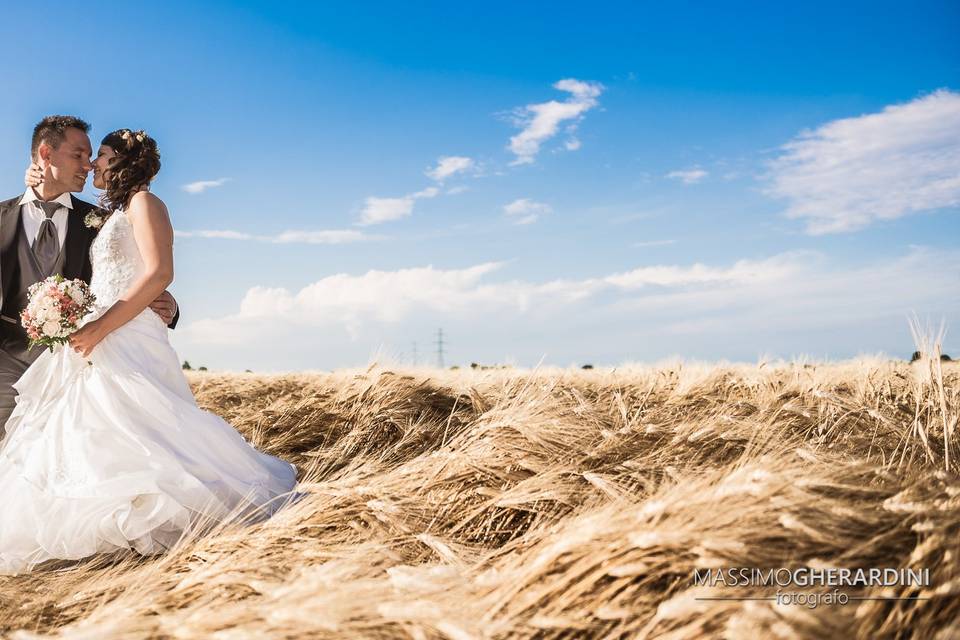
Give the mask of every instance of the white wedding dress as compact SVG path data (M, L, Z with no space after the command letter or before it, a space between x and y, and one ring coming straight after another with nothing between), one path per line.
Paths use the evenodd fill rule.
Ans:
M131 549L146 555L163 552L195 523L218 521L235 509L260 518L267 517L292 498L297 476L295 466L254 449L228 422L198 407L167 335L168 329L158 315L149 308L104 338L85 359L67 345L43 353L14 386L18 393L17 405L6 425L7 434L0 446L0 574L20 574L49 559L80 559L96 553ZM108 218L91 246L92 288L98 306L83 322L96 318L114 303L142 272L143 263L127 216L120 210Z

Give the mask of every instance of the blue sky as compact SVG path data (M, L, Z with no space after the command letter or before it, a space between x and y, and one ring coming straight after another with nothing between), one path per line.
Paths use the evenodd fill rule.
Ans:
M171 335L183 358L214 368L271 371L362 366L377 352L407 362L416 341L420 363L432 362L436 328L445 331L446 363L607 364L672 357L753 360L762 355L843 358L880 351L901 358L913 350L906 313L954 323L960 314L960 177L960 46L954 36L960 13L956 3L766 3L572 4L328 3L305 9L298 3L166 3L152 7L94 3L5 8L0 32L7 47L0 66L9 93L0 106L0 180L11 197L20 191L32 124L48 113L80 114L92 123L94 141L121 125L146 129L159 141L164 163L153 190L167 202L177 231L175 293L183 309L182 325Z

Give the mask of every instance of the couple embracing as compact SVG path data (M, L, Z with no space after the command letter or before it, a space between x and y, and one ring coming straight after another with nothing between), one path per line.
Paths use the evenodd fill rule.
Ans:
M231 425L197 406L167 335L180 318L176 302L166 289L173 279L173 231L165 204L148 189L161 166L157 144L146 132L120 129L105 136L94 157L87 123L73 116L48 116L34 128L26 193L0 203L0 436L0 575L21 574L50 559L73 560L104 552L131 550L147 555L166 551L194 523L216 521L247 507L259 517L269 516L287 501L296 483L295 466L254 449ZM29 287L54 275L85 281L96 298L94 308L63 346L49 350L31 345L19 316L29 303ZM94 187L102 191L100 208L71 195L82 190L92 169Z

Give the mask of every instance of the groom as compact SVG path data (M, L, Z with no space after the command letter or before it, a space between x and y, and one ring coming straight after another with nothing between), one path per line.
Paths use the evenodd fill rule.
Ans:
M31 148L32 161L39 164L43 173L43 182L36 188L27 188L23 195L0 202L0 439L4 434L4 425L15 407L15 391L12 386L43 351L43 347L28 348L28 336L20 322L20 312L27 306L29 286L57 273L68 279L80 278L89 284L92 271L89 255L90 245L96 234L96 229L86 226L84 217L98 208L75 197L70 192L81 192L91 168L92 145L88 136L89 124L74 116L47 116L34 127ZM180 316L175 299L166 291L149 306L173 329Z

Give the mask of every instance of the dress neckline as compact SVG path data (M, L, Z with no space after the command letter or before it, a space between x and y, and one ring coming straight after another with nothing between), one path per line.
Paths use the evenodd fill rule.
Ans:
M116 217L118 216L123 219L128 225L130 222L126 215L126 213L124 209L121 208L116 210L111 213L111 217Z

